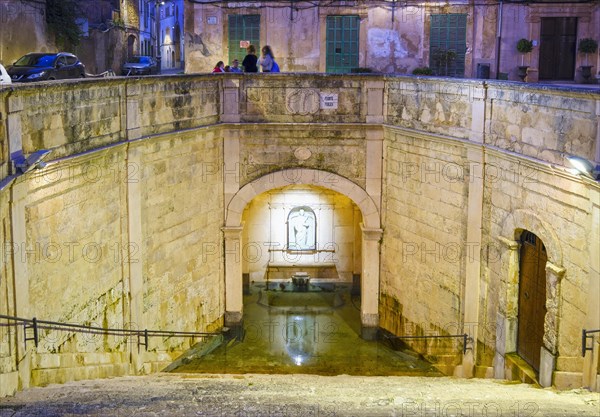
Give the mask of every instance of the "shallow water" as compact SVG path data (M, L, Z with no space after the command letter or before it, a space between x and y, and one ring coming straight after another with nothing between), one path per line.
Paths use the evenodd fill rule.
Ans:
M244 296L244 330L241 336L230 340L205 356L191 360L174 370L175 372L228 373L297 373L327 375L406 375L439 376L444 375L428 362L414 355L392 350L384 341L366 341L360 337L360 297L351 295L349 286L313 285L299 289L289 284L281 286L271 283L268 291L265 284L253 284L249 294Z

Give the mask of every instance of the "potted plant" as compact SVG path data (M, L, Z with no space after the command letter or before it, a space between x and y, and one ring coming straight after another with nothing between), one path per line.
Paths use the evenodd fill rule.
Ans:
M587 81L591 76L591 68L594 66L588 65L588 54L597 52L598 46L597 41L591 38L584 38L579 41L578 52L585 54L585 65L582 65L581 68L583 78Z
M521 80L524 81L527 73L528 66L524 66L524 55L531 52L533 48L533 41L523 38L518 41L517 45L517 49L522 55L521 66L518 67L518 75Z
M438 49L433 50L433 59L438 69L438 75L448 76L449 72L452 63L456 59L457 55L456 51L452 50Z

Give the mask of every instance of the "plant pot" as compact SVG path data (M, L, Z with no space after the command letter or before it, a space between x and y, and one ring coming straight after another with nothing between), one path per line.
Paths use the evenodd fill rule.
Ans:
M527 72L528 66L519 66L518 69L518 74L517 74L521 80L521 81L525 81L525 77L527 76Z
M584 79L586 82L590 79L591 75L591 70L592 66L581 66L581 74Z

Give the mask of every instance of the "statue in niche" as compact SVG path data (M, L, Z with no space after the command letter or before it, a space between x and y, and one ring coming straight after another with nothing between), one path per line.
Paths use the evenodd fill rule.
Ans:
M288 250L316 250L316 217L313 210L307 206L300 206L292 209L288 216L288 240L287 244Z

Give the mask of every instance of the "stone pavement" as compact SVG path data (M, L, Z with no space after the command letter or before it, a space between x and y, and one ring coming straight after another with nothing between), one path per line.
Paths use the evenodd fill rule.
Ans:
M550 389L542 389L530 385L509 383L494 380L414 377L381 377L247 374L242 375L170 374L163 373L144 377L123 377L103 380L83 381L26 390L13 397L0 399L0 417L35 416L141 416L172 417L199 416L324 417L347 416L404 416L408 417L493 416L528 417L581 416L599 417L600 413L600 394L580 389L560 392Z

